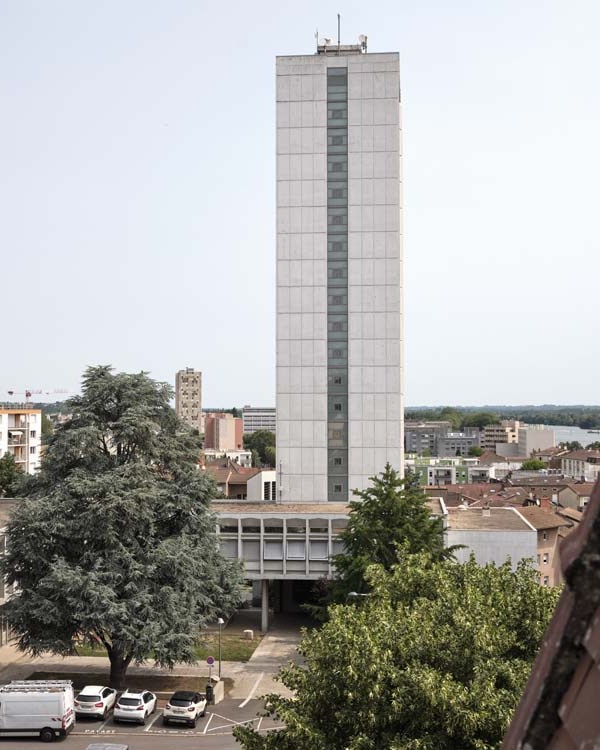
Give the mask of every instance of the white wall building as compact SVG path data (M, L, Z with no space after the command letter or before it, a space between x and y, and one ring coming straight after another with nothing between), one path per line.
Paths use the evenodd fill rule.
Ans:
M243 433L246 434L254 432L261 429L268 430L272 432L276 431L276 407L253 407L246 405L242 408L243 429Z
M41 459L41 449L42 413L40 409L33 409L26 405L20 407L16 404L0 405L0 457L9 452L14 456L17 466L26 473L32 474L36 472L39 467Z
M367 54L363 45L322 46L315 55L277 57L277 461L282 503L347 502L354 488L363 489L388 461L399 471L403 471L401 178L399 53Z
M248 479L247 486L247 500L250 502L265 502L276 503L278 500L276 486L276 470L262 470L254 476Z

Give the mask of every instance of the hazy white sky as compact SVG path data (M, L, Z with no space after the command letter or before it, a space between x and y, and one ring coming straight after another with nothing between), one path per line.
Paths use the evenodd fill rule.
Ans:
M406 404L600 403L597 390L600 350L597 282L600 274L600 234L598 230L600 5L596 0L457 0L353 0L340 5L328 1L206 3L198 0L0 0L0 286L1 292L0 401L8 389L76 390L84 367L107 362L124 371L149 370L154 377L173 382L176 369L191 365L204 371L204 405L274 405L275 358L274 59L276 54L307 54L314 50L314 33L336 36L336 12L341 12L343 42L354 42L360 33L368 34L370 52L400 50L404 130Z

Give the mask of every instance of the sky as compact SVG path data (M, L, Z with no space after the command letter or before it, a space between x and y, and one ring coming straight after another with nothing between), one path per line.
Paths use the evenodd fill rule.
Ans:
M58 400L78 391L82 371L91 364L112 364L117 371L149 371L153 377L173 383L176 370L189 366L203 371L203 406L275 405L275 55L313 53L316 34L336 37L339 11L344 44L367 33L370 52L400 51L403 121L405 300L405 404L600 404L596 385L600 362L598 283L600 276L600 233L597 228L600 113L598 90L600 5L596 0L457 0L376 0L228 3L175 0L0 0L0 285L3 315L0 337L0 402L8 391L42 390L39 400Z

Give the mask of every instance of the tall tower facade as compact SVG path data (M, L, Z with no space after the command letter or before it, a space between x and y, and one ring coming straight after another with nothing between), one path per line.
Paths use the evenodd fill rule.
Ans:
M204 428L202 417L201 398L202 400L202 373L189 367L176 373L176 410L177 416L185 422L191 428L203 432Z
M388 461L400 472L403 468L401 145L399 53L367 54L365 45L319 46L316 55L277 57L277 451L279 495L282 502L347 502L355 488L363 490Z

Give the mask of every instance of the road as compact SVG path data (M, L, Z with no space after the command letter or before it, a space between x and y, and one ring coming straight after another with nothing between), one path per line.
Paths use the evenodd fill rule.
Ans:
M264 704L259 700L242 701L227 699L215 706L209 707L205 717L199 720L195 729L175 726L163 727L161 710L148 719L145 726L122 724L115 725L111 716L104 722L81 719L77 722L76 728L67 738L61 739L49 746L59 750L85 750L88 744L94 742L111 742L128 744L131 750L221 750L241 750L231 733L234 726L250 722L260 731L268 731L281 725L268 718L256 716ZM20 738L16 740L1 738L0 743L0 750L22 750L42 747L39 738Z

